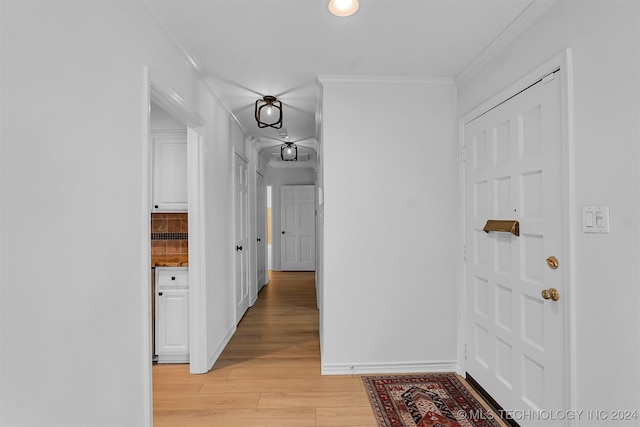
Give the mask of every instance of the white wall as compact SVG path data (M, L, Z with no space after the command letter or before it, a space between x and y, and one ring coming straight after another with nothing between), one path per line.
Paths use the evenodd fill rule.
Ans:
M0 345L0 426L151 426L150 318L143 308L149 301L147 276L149 217L144 194L146 189L144 128L148 111L144 95L144 67L149 65L150 73L180 95L190 109L200 110L207 123L205 131L207 195L206 202L207 264L208 348L211 357L233 326L232 199L232 147L239 134L215 99L211 98L150 19L145 7L139 2L2 2L0 32L2 111L0 174Z
M456 277L458 256L458 154L455 127L455 88L451 80L435 81L345 80L323 78L323 129L321 154L324 186L324 245L321 257L324 261L322 313L322 367L324 373L360 372L390 370L396 372L406 371L454 369L456 354Z
M572 219L575 236L573 247L575 279L575 295L565 295L575 300L576 358L576 409L619 409L638 410L640 399L640 274L639 270L640 198L640 132L638 124L640 113L640 3L616 1L561 1L554 6L531 27L469 79L460 83L458 100L461 114L471 109L567 47L573 51L575 145L574 150L575 214ZM609 205L611 210L611 235L582 234L581 207L591 205Z
M161 107L155 103L151 102L149 125L150 130L186 130L186 125L177 119Z
M281 232L281 209L280 194L281 186L286 185L314 185L314 170L311 168L268 168L265 177L266 184L272 186L272 228L273 226L272 243L272 269L278 271L281 269L281 246L280 242Z
M233 185L234 145L241 143L243 138L237 127L217 100L206 91L203 85L200 103L200 112L207 120L204 133L205 156L204 160L205 168L205 254L204 259L206 271L205 289L207 304L207 355L209 367L214 363L236 328L234 307L235 303L233 266L234 262L233 253L234 236L233 231Z

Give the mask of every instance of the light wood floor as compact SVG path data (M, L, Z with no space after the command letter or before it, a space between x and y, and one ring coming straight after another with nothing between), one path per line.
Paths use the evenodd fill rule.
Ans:
M366 393L359 376L321 376L318 327L319 318L316 306L314 276L312 272L270 272L270 282L261 292L257 302L246 314L240 323L236 333L211 371L203 375L190 375L188 365L173 365L161 364L153 366L154 426L261 427L348 427L377 426Z

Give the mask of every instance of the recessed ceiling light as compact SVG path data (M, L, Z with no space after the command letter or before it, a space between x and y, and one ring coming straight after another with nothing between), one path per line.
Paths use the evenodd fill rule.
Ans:
M330 12L334 15L340 17L346 17L354 14L358 10L359 6L358 0L330 0L328 7Z

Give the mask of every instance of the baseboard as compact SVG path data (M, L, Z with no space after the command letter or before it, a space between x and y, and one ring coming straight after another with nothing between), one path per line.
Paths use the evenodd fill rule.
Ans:
M452 372L456 372L457 364L455 360L448 361L410 362L400 362L372 364L357 363L351 364L322 364L321 371L322 375L340 375L363 374L394 374L411 373Z
M465 378L468 384L492 407L494 414L507 414L504 410L490 394L470 375L466 372ZM521 427L514 419L509 416L505 417L500 416L500 419L505 423L511 427Z
M237 329L237 325L234 325L224 338L221 343L214 352L208 359L208 367L209 365L208 371L212 369L215 363L222 353L231 339L235 333Z
M188 364L190 360L188 352L181 354L161 354L157 355L157 359L156 363L161 364Z

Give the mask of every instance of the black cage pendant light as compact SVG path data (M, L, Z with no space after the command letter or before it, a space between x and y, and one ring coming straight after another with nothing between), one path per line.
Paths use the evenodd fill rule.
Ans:
M281 159L284 161L297 161L297 146L291 142L287 142L281 146Z
M272 96L265 96L261 99L258 99L255 103L255 118L259 128L272 127L272 128L281 129L283 118L281 101L278 101L276 97Z

